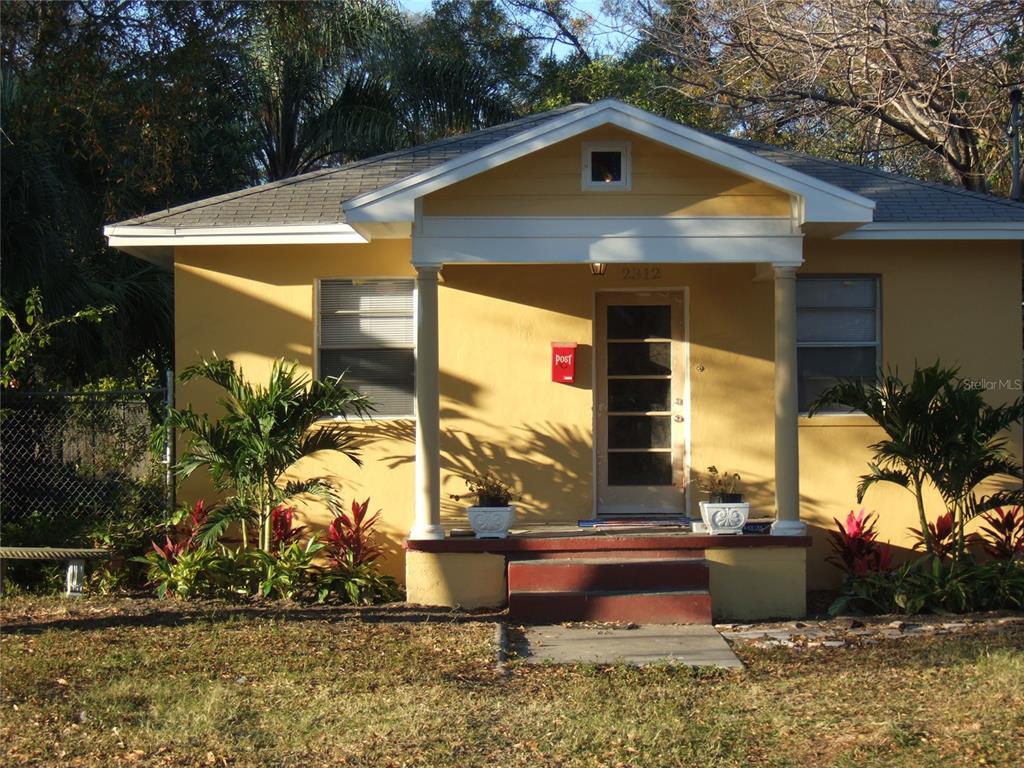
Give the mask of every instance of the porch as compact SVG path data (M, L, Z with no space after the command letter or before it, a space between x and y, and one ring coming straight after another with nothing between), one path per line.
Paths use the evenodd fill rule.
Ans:
M795 266L764 264L661 264L657 279L632 290L625 274L593 276L586 265L448 265L439 290L440 268L416 267L414 518L405 547L408 600L413 603L474 608L508 605L513 620L540 623L578 620L689 623L801 616L805 610L807 537L800 517ZM495 423L498 410L453 403L451 370L461 370L451 349L453 326L468 334L467 296L477 308L499 306L502 330L522 317L572 305L574 336L557 329L547 315L536 324L554 338L572 338L590 347L590 371L572 390L534 375L517 388L496 380L478 388L507 405L498 421L517 426L535 439L513 459L504 450L513 436ZM672 529L580 529L576 519L698 517L695 476L711 463L744 474L756 514L771 525L764 533L710 537ZM505 540L475 540L449 535L463 508L447 500L460 474L492 470L531 497L520 505L519 529ZM741 320L733 319L727 334L711 299L717 280L753 297ZM495 349L516 355L506 329L473 349L484 369L495 370ZM546 408L540 402L562 398L574 405L538 428L521 416ZM563 297L536 298L528 286L542 275L565 276ZM620 356L643 361L640 369L614 369L612 346L627 346L639 353ZM628 328L665 321L661 330L611 332L613 314ZM567 432L548 425L570 423L570 412L579 426L566 452ZM507 287L513 270L520 270L522 288L514 293ZM658 345L664 349L664 366L651 367ZM757 336L756 349L741 340L747 332ZM553 454L570 453L571 460L547 459ZM567 504L556 502L559 495L575 496ZM576 493L564 494L567 477ZM489 436L477 430L489 420ZM591 495L592 510L580 502ZM464 346L461 359L472 367ZM548 429L553 439L537 439ZM691 361L691 347L701 353Z
M698 134L650 121L630 109L609 106L596 118L453 168L446 177L421 177L345 204L347 221L368 238L387 236L389 222L408 221L415 278L413 517L406 546L406 582L411 602L468 607L509 603L513 615L537 620L600 619L710 621L712 617L794 616L804 611L806 528L800 517L796 272L804 260L804 236L839 233L871 219L872 201L759 162L727 145L711 146ZM696 517L695 473L712 465L745 475L757 515L771 518L770 535L709 538L685 533L585 532L572 525L579 519ZM453 480L479 471L494 471L526 497L521 523L568 523L570 529L528 528L501 542L460 540L448 536L444 524L462 511L447 503ZM545 379L538 355L560 340L587 349L589 373L569 387ZM595 141L614 142L622 164L621 184L591 189L586 180ZM508 450L517 433L528 437Z
M468 609L509 605L510 619L524 623L555 623L565 621L624 621L659 624L802 617L806 611L806 552L811 543L810 536L753 534L717 536L665 530L598 530L554 525L514 529L506 539L447 538L441 539L409 539L406 543L407 600L412 604L443 605Z
M461 488L451 483L472 472L493 471L532 497L532 513L517 518L521 524L569 523L588 518L697 517L695 473L710 465L742 473L746 488L756 493L756 517L771 519L773 535L803 535L805 527L799 516L798 400L795 267L764 264L662 264L656 278L640 285L621 275L594 276L584 265L447 265L439 292L440 268L416 268L414 421L408 434L415 447L409 461L415 475L411 540L444 539L442 520L459 513L447 499ZM579 341L582 353L575 382L548 381L549 338ZM561 286L557 293L534 288L544 281ZM515 330L519 322L531 330L527 339ZM723 291L742 308L721 303ZM631 268L611 265L616 273Z

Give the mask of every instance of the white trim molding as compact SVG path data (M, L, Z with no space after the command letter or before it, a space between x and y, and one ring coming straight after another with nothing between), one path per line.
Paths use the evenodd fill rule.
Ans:
M103 228L110 247L127 249L140 247L230 245L320 244L325 243L358 244L369 242L366 238L348 224L337 224L239 227L192 227L182 228L139 225L111 225Z
M491 217L457 216L424 216L416 237L436 238L457 237L536 237L649 238L779 236L800 235L789 217L731 217L719 216L697 217L664 217L528 216Z
M824 222L857 225L872 221L875 203L864 197L768 160L726 142L620 102L606 100L567 113L509 137L345 202L343 206L348 221L356 224L366 221L412 221L414 201L438 190L544 148L605 125L612 125L660 143L801 198L800 210L803 219L797 223Z
M413 240L413 265L474 263L527 264L615 263L742 263L765 262L781 266L801 265L803 236L788 217L605 218L601 217L435 217L423 216Z
M850 240L1024 240L1024 221L1016 222L885 222L869 223L840 235L835 239Z

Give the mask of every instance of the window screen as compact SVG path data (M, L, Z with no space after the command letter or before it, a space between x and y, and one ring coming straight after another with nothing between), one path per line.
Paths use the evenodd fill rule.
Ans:
M822 392L841 378L875 379L879 364L880 340L879 286L877 277L827 277L810 276L797 278L798 397L800 410L806 412Z
M414 386L414 280L354 280L322 280L319 289L319 374L323 378L345 374L345 382L369 398L380 416L409 416L413 415Z

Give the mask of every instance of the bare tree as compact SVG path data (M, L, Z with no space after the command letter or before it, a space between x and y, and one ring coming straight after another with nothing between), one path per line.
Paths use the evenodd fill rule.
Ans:
M927 154L941 161L947 172L967 188L986 192L991 186L1008 187L1009 165L1005 128L1008 111L1008 89L1024 82L1024 5L1015 0L684 0L632 0L627 10L655 55L672 62L679 90L735 109L741 123L779 131L801 126L827 142L836 140L831 131L844 131L845 149L858 148L862 159Z
M572 50L573 54L586 63L590 63L592 59L588 38L595 19L590 13L578 9L572 0L502 0L503 5L524 34L531 40L552 47L557 44L565 45Z

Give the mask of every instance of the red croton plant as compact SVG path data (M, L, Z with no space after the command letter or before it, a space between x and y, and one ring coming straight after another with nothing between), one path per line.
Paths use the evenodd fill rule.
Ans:
M295 526L293 522L296 509L281 504L271 509L271 551L276 554L282 549L298 541L306 530L306 526Z
M1024 558L1024 510L1020 507L1004 509L998 507L984 515L982 519L986 525L981 528L981 535L976 535L974 539L981 544L985 552L995 559L1006 560Z
M933 554L940 559L952 554L956 547L956 541L954 519L952 512L948 512L938 518L935 523L928 523L927 526ZM927 545L921 530L913 528L909 530L916 536L918 541L914 546L915 550L927 551Z
M374 542L373 528L379 517L379 512L368 514L370 500L368 497L363 503L352 501L350 514L342 511L338 514L327 529L327 556L335 567L341 569L371 563L379 557L382 551Z
M181 554L193 550L200 529L206 521L209 514L209 509L206 505L204 500L200 499L194 505L190 511L183 529L174 541L169 534L165 536L165 542L162 546L155 541L151 542L152 548L158 555L172 563L176 561Z
M858 513L849 512L845 524L839 520L834 518L838 530L829 532L832 548L835 554L826 559L845 571L850 576L857 576L872 572L885 572L891 569L891 559L888 545L878 542L875 527L878 515L866 513L862 508Z

